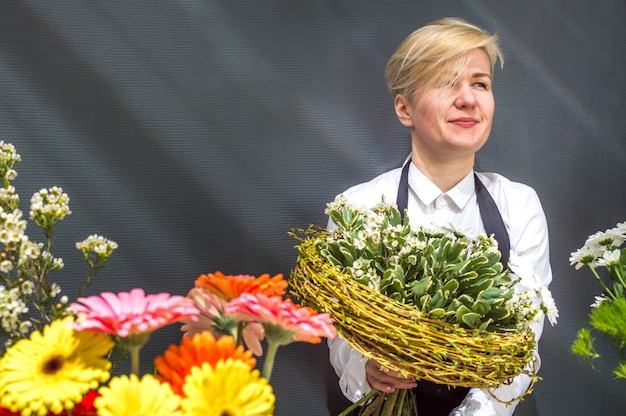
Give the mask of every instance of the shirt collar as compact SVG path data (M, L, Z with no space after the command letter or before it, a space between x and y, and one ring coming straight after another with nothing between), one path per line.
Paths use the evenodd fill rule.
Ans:
M444 194L438 187L433 183L413 164L411 164L409 174L409 186L414 192L424 205L431 205L437 198ZM473 169L468 175L461 180L457 185L445 193L454 204L459 208L464 208L471 198L475 191L474 174Z

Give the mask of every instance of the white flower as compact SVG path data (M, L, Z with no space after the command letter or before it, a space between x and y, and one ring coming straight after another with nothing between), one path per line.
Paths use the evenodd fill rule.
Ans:
M50 287L50 296L53 298L57 296L61 291L61 290L60 286L56 283L52 283Z
M600 307L601 304L606 301L609 301L609 298L605 296L595 296L595 301L589 306L592 308L596 308Z
M585 245L591 247L598 246L602 246L615 247L619 246L624 242L624 238L622 234L618 230L614 228L615 229L609 229L604 232L597 232L589 236L586 241Z
M613 230L617 233L621 234L622 236L626 236L626 222L621 222L623 223L618 223L614 229Z
M31 329L32 327L32 322L28 321L22 321L19 326L18 331L23 335L27 334Z
M61 220L72 213L69 207L69 196L63 192L62 188L54 186L48 190L42 189L31 197L31 203L30 218L34 220L37 224L43 227L49 226Z
M618 249L613 250L609 251L608 250L603 253L602 257L596 261L597 266L610 267L615 266L619 264L621 251Z
M591 246L586 245L579 249L575 252L571 253L570 259L570 265L575 265L575 269L578 270L586 264L590 265L591 267L595 267L595 260L603 255L605 250L603 247L597 245Z
M553 326L557 323L557 319L559 316L558 310L556 306L555 302L550 291L547 287L543 286L541 289L540 294L542 302L542 308L545 312L548 319L552 326Z
M98 235L90 235L89 237L81 242L76 243L76 248L83 252L86 255L93 252L102 258L108 258L113 251L118 248L118 244L115 242Z
M26 294L24 295L29 295L33 293L35 286L33 282L29 280L25 280L22 284L21 287L22 293Z
M26 236L21 240L20 252L20 256L19 263L22 264L28 263L31 260L36 258L40 256L43 245L42 243L36 243L29 241Z
M65 266L64 265L63 259L59 258L54 258L52 262L52 269L61 269Z
M17 172L13 169L8 169L5 174L5 179L9 181L11 181L15 180L17 176Z
M13 263L9 260L4 260L0 262L0 271L4 273L6 273L10 272L13 268Z
M475 235L475 232L471 227L467 226L460 225L456 225L452 223L449 223L448 226L444 227L443 228L452 232L458 233L467 236L471 236Z

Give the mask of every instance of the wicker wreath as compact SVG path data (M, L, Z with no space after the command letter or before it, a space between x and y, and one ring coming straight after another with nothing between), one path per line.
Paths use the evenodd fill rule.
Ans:
M299 238L301 244L297 246L299 253L295 268L291 272L290 284L294 295L305 305L331 316L342 339L366 357L375 359L383 369L394 370L405 376L460 387L496 388L520 373L528 374L534 382L538 378L533 368L533 350L535 343L532 331L527 327L511 332L500 332L481 330L470 330L435 319L430 319L416 309L379 293L343 274L336 268L324 261L315 244L317 239L310 236L306 238ZM531 393L529 389L524 395Z

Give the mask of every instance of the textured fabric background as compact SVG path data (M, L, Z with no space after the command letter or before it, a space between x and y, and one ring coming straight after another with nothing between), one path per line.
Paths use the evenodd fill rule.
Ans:
M459 16L500 34L506 65L495 73L496 117L491 139L478 156L478 170L498 172L535 188L542 199L550 228L554 281L551 287L562 315L556 327L546 327L540 348L544 362L534 394L520 406L520 414L548 416L592 416L624 414L624 386L611 378L612 363L599 363L595 371L570 354L570 346L599 288L588 271L571 268L568 258L590 234L626 220L626 125L623 120L626 95L626 4L623 0L546 2L384 0L295 2L289 0L233 1L178 1L0 2L0 139L13 143L23 157L16 185L26 208L33 191L58 184L70 195L73 214L62 222L55 237L56 253L67 265L55 278L69 297L75 296L85 272L73 244L96 232L118 242L120 247L89 291L92 295L105 290L120 291L140 286L148 292L186 293L198 275L219 270L235 274L290 273L296 254L289 229L315 223L325 225L324 207L338 192L400 164L409 150L408 135L396 120L383 75L386 61L401 40L424 23L443 17ZM277 415L326 415L326 346L295 344L281 348L273 378L277 396ZM177 326L156 332L142 354L144 368L180 336Z

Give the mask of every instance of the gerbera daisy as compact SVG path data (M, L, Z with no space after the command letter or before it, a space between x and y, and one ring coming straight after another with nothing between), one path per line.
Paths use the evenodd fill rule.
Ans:
M294 304L289 299L285 300L280 297L269 297L262 294L255 295L243 294L237 298L230 301L224 310L226 314L234 317L235 321L258 322L263 325L268 344L268 349L263 367L263 376L270 379L276 353L278 347L296 341L302 341L312 343L321 343L321 337L334 338L336 334L336 330L329 315L325 313L320 314L310 308Z
M74 325L77 330L92 332L112 334L124 338L130 335L139 334L153 331L169 324L197 315L198 311L188 298L181 296L173 296L167 293L148 295L140 288L136 288L128 292L122 292L117 294L106 292L98 296L82 297L70 306L78 318Z
M176 394L182 394L185 378L190 372L192 367L200 366L205 362L214 367L218 361L232 358L246 363L251 371L257 362L252 356L252 352L244 350L243 346L236 347L234 338L230 336L223 336L216 340L210 332L203 332L195 335L191 338L183 337L180 346L170 345L163 355L156 358L154 363L158 373L157 377L162 381L169 383Z
M162 327L187 318L194 318L199 312L191 300L182 296L172 296L167 293L145 295L143 289L135 288L130 291L117 294L106 292L100 295L77 299L77 303L73 303L70 308L78 318L73 324L77 330L90 332L112 334L120 336L120 343L129 350L131 358L132 373L139 374L139 351L149 338L152 332Z
M49 413L48 416L98 416L97 411L94 406L94 402L96 398L100 396L95 390L90 390L83 398L80 402L76 404L74 408L70 410L66 410L58 414L54 413L55 414ZM2 416L1 412L0 416Z
M106 335L75 332L69 324L73 319L69 317L62 320L55 320L44 328L42 333L34 330L29 339L22 339L8 349L4 356L0 359L0 405L12 411L21 411L23 416L33 413L44 415L49 412L60 413L65 409L71 409L83 399L83 395L108 380L111 363L103 357L114 347L113 341Z
M264 338L264 329L259 323L245 323L238 325L232 317L224 315L224 309L227 303L226 300L204 288L192 288L187 296L192 300L199 312L195 319L183 319L181 329L187 337L191 337L197 333L205 331L210 331L215 336L230 335L234 336L239 345L241 336L246 346L257 356L262 355L262 347L261 343Z
M272 388L267 379L261 377L258 370L251 370L246 363L231 358L224 361L219 361L214 368L205 362L201 367L193 367L183 387L186 396L182 401L182 407L186 416L223 415L258 416L273 416L275 398Z
M283 278L283 274L278 274L272 277L268 274L264 274L258 277L247 275L225 275L219 271L213 274L201 275L195 282L195 288L204 288L215 294L225 300L229 300L235 298L244 293L261 294L268 296L280 296L284 295L288 283Z
M129 376L123 375L112 379L108 386L99 388L100 397L96 398L94 404L99 416L182 416L180 409L180 397L173 393L170 386L166 383L162 383L150 374L145 375L140 379L134 373Z
M255 295L243 294L237 298L230 301L224 310L226 314L234 317L236 321L254 321L263 324L269 341L270 335L276 342L276 331L270 328L278 327L284 335L280 343L284 344L294 341L302 341L312 343L321 343L321 337L335 338L336 332L329 314L319 313L313 309L295 304L290 300L277 297L269 297L261 294Z

